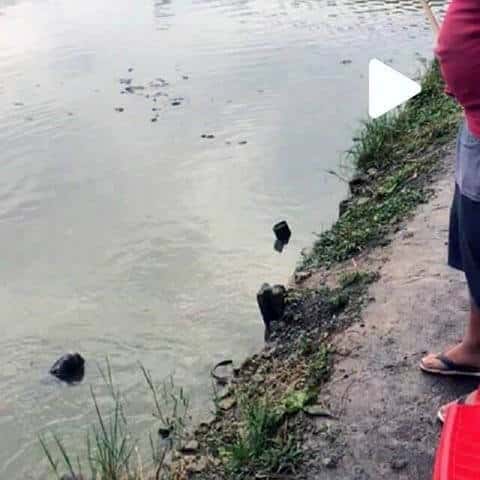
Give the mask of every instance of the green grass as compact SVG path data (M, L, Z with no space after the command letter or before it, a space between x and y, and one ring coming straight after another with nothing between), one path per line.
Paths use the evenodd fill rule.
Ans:
M319 234L310 253L304 255L298 268L303 269L323 267L329 267L334 263L346 260L358 254L367 247L376 245L383 240L392 227L414 210L418 204L426 201L429 196L428 180L438 165L438 157L434 151L452 139L456 131L459 118L459 107L443 93L443 84L437 63L433 62L422 78L422 93L410 100L403 109L394 114L364 123L349 152L348 156L358 173L368 177L365 183L353 197L346 211L329 230Z
M332 368L331 351L327 344L321 344L318 349L310 360L308 367L307 379L309 384L317 386L326 381L330 376Z
M349 153L351 159L358 170L364 172L371 168L383 169L402 161L405 156L411 154L419 155L435 143L447 141L457 126L459 109L455 102L444 94L444 85L437 62L433 62L422 77L422 92L407 103L403 109L392 114L383 116L378 119L365 122Z
M285 409L275 405L265 398L258 399L241 400L241 417L236 437L232 443L223 445L219 450L225 462L228 478L235 479L248 479L255 475L292 472L300 456L300 452L293 437L289 434L288 430L282 429Z

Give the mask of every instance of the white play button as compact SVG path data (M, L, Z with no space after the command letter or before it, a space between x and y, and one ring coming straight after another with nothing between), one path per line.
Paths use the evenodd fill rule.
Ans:
M379 117L410 99L421 92L421 86L417 83L390 67L386 65L377 59L372 59L369 63L369 116L375 119Z

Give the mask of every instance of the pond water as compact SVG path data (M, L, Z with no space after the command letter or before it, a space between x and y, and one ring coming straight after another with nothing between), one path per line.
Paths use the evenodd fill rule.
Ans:
M415 75L432 49L432 34L416 1L378 0L144 0L130 1L0 0L0 240L2 249L0 275L0 479L40 478L46 467L36 436L54 430L75 446L81 443L93 414L89 388L102 383L96 364L109 357L116 383L125 394L132 429L140 436L152 426L148 394L139 371L139 361L159 380L170 374L190 393L196 416L208 413L210 393L209 370L214 362L227 358L238 360L262 346L263 328L254 299L262 282L286 283L299 258L299 252L336 218L338 203L346 194L346 185L327 170L338 170L361 118L367 115L367 61L375 56L407 74ZM48 378L48 369L60 354L78 349L88 361L84 383L69 388ZM293 231L292 241L281 254L273 250L272 224L286 218Z

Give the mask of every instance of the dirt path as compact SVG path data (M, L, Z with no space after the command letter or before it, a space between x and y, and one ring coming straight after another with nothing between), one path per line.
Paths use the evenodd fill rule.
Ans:
M338 480L397 479L430 480L434 453L440 428L435 419L436 408L441 404L474 387L475 383L430 376L421 373L416 366L426 349L436 351L458 340L462 334L468 308L468 298L463 275L446 267L446 248L449 208L453 192L453 176L450 168L435 184L436 195L429 204L422 206L415 217L396 235L391 245L374 251L368 257L381 265L381 279L371 287L370 294L374 299L364 311L362 325L354 325L338 337L338 349L345 355L337 355L335 372L325 394L325 400L339 420L315 419L305 445L307 464L305 475L307 479ZM446 163L454 164L450 156Z

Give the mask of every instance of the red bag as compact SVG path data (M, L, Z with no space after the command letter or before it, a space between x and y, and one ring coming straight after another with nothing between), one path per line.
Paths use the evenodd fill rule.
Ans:
M469 405L455 404L448 408L445 421L436 454L434 469L433 480L480 480L480 404Z

